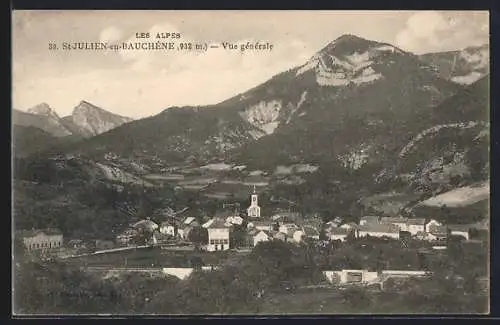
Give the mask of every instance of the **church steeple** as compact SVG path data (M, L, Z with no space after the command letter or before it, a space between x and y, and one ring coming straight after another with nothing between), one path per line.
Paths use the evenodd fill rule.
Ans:
M254 184L253 188L253 192L251 195L251 200L250 205L247 209L247 213L248 217L255 218L259 218L260 216L260 208L258 204L258 196L256 191L256 187Z

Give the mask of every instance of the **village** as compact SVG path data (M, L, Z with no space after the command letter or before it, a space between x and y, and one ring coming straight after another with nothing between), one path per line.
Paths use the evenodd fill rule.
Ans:
M447 243L450 238L456 238L465 242L478 242L478 234L487 231L488 225L483 222L471 225L444 224L434 219L374 216L363 216L358 223L347 221L338 216L324 223L320 216L310 215L304 218L300 213L288 210L278 211L268 216L261 215L259 196L254 187L248 207L241 213L239 204L224 204L222 209L213 216L209 217L182 216L185 210L169 213L165 221L158 223L148 218L136 222L120 233L116 235L115 240L98 239L90 241L74 238L65 239L64 234L56 229L36 229L19 232L26 250L31 255L46 259L57 259L78 261L80 257L101 255L103 263L93 266L96 271L106 269L150 272L154 269L184 279L193 271L192 265L161 265L144 263L141 268L125 269L123 265L112 265L106 254L149 248L159 248L166 251L197 252L208 254L224 253L229 254L247 253L262 242L282 241L296 245L327 245L331 243L343 243L370 238L400 241L402 251L410 240L424 243L433 250L439 251L447 249ZM387 270L379 271L343 269L339 270L324 270L323 275L329 283L381 283L389 278L425 277L430 273L426 270ZM202 262L202 270L211 270L220 266L215 262L208 265Z

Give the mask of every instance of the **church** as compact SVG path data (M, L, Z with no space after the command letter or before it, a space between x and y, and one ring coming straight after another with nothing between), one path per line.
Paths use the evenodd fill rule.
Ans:
M247 216L250 218L260 218L260 207L258 204L258 195L257 195L255 186L254 184L254 189L252 195L251 193L251 198L250 205L247 209Z

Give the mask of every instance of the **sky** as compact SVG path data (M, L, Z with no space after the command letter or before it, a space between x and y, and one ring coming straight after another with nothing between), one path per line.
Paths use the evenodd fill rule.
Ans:
M489 12L457 11L436 12L431 11L49 11L13 11L12 23L13 108L24 111L43 102L47 103L61 116L69 115L82 99L113 113L134 118L141 118L157 114L168 107L189 105L196 106L215 104L245 91L288 69L304 64L312 55L343 34L352 34L368 39L393 44L404 50L417 54L461 49L489 43ZM61 50L63 42L107 42L112 45L127 42L153 42L157 32L179 34L180 38L160 41L180 43L219 44L226 42L237 44L258 42L273 44L272 50L249 51L218 49L204 51L124 50L90 51ZM135 34L150 32L151 39L137 39ZM59 50L49 50L49 43L57 44Z

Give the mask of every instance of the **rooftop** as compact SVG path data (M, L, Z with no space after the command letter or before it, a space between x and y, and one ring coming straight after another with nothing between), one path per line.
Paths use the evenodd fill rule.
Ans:
M471 225L467 224L454 224L452 225L448 225L448 229L451 231L469 231L472 227Z
M380 217L378 216L363 216L361 219L361 221L364 221L372 223L378 223L380 219Z
M184 224L188 224L187 225L194 221L195 219L195 217L188 217L184 220Z
M352 232L351 231L351 230L343 228L333 227L332 227L328 229L328 234L331 235L347 235Z
M405 223L409 220L407 218L399 217L382 217L381 220L381 222L390 223Z
M206 228L211 229L225 229L229 228L229 227L224 220L218 218L214 218L212 223Z
M378 224L375 223L371 224L367 224L359 226L359 230L361 231L370 232L393 233L399 233L400 229L398 227L391 224Z
M429 232L432 234L446 234L448 232L448 228L445 226L437 226L433 225L429 227Z
M426 223L425 219L423 218L410 218L407 220L408 224L413 225L425 225Z
M302 228L303 231L306 236L319 236L319 231L315 228L311 226L305 225Z
M263 233L267 235L269 237L273 237L272 233L269 231L263 230L262 230L255 232L256 233L252 236L255 236L261 233Z
M270 226L274 223L270 221L251 221L250 223L254 225L254 227L261 226Z
M220 210L222 211L218 211L215 213L215 217L225 218L230 217L234 217L239 216L239 213L233 210Z
M38 229L26 230L22 230L19 232L22 237L33 237L39 234L52 235L62 235L62 233L60 230L53 228L47 228L45 229Z
M350 227L355 229L359 227L359 225L353 222L348 222L350 223L341 224L340 226L341 228L345 228Z

